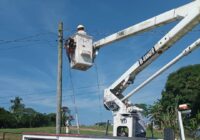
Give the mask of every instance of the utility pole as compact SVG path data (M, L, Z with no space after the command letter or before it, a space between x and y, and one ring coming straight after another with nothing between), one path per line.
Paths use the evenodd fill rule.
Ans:
M57 105L56 120L56 134L60 134L61 132L61 115L62 99L62 57L63 41L63 24L64 23L60 22L58 28L58 66L57 71L58 69L57 76Z

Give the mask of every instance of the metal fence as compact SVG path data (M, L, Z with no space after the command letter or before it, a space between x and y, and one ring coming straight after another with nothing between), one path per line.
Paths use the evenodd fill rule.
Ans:
M0 132L0 140L21 140L22 138L22 133L6 132Z

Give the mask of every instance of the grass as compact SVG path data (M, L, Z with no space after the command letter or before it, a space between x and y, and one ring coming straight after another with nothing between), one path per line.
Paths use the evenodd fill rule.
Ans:
M21 137L23 132L41 132L54 133L55 131L56 130L52 127L41 127L39 128L24 128L8 129L0 129L0 140L3 138L3 132L7 132L5 135L5 140L19 140L23 139ZM16 134L17 133L19 134Z
M26 128L8 129L0 129L0 140L4 140L2 139L3 135L3 132L8 132L5 136L5 140L21 140L22 133L25 132L32 132L55 133L55 127L40 127L36 128ZM105 127L93 126L82 126L80 129L80 134L85 135L89 135L104 136L105 134ZM163 138L163 133L162 131L154 130L154 137L157 138ZM77 129L74 127L72 127L71 133L76 134L77 134ZM151 133L148 129L147 132L147 137L151 138ZM112 135L112 127L109 127L109 135ZM62 128L62 133L64 133L64 128ZM185 138L188 140L189 140L189 138Z
M21 140L22 133L27 132L33 132L50 133L55 133L55 127L40 127L38 128L24 128L8 129L0 129L0 140L3 140L3 132L7 132L5 134L5 140ZM105 130L104 132L103 128L99 128L99 129L92 127L81 127L80 132L80 134L87 135L94 135L98 136L105 135ZM76 134L77 134L77 130L74 128L72 128L71 133ZM62 133L65 133L64 128L62 128Z
M153 134L154 132L154 138L163 138L164 136L163 131L159 130L154 130ZM146 137L151 138L152 136L152 134L150 130L148 128L146 132Z
M3 135L3 132L7 132L5 136L5 140L21 140L22 133L25 132L33 132L50 133L55 133L55 127L40 127L38 128L26 128L8 129L0 129L0 140L4 140L2 139ZM87 135L104 136L105 134L105 127L91 126L84 126L80 128L80 134ZM163 137L163 133L160 131L154 131L154 136L157 138L161 138ZM77 129L73 127L71 131L72 134L77 134ZM151 137L151 132L147 130L147 137ZM112 135L112 129L113 128L109 127L109 135ZM62 128L62 133L64 133L64 128Z

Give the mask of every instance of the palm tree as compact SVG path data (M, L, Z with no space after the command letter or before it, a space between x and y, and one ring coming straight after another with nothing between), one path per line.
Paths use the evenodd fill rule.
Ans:
M25 105L20 102L22 102L22 98L18 97L15 97L15 99L10 101L12 105L11 105L10 109L12 113L15 113L20 112L24 109Z
M151 118L151 120L155 122L157 125L158 123L160 130L162 128L163 120L162 115L162 111L163 109L159 100L158 101L154 103L155 104L149 107L149 111Z

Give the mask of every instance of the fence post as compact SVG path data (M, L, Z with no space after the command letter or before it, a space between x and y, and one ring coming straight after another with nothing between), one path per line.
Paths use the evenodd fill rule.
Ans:
M173 129L169 128L165 128L164 131L164 140L175 140L175 135Z
M6 132L3 132L3 140L5 140L5 138Z

